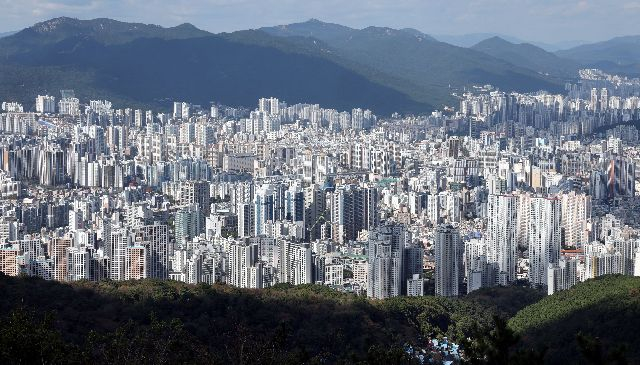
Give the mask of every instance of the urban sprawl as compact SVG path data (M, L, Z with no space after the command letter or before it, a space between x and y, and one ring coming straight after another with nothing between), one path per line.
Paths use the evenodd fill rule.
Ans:
M261 98L255 111L219 105L203 106L174 101L172 113L114 108L110 101L81 102L70 89L57 96L37 96L34 106L4 101L0 118L0 271L7 275L26 275L61 281L159 279L198 283L223 283L244 288L266 288L280 283L301 284L315 283L376 299L405 295L458 296L481 288L499 285L530 285L554 294L584 280L606 274L640 275L640 201L636 192L636 162L639 158L639 133L633 123L640 120L640 81L606 74L598 70L582 70L578 82L566 85L564 95L543 93L523 94L498 91L488 85L471 88L457 95L459 107L421 116L395 114L384 118L359 108L342 112L310 104L289 105L275 98Z

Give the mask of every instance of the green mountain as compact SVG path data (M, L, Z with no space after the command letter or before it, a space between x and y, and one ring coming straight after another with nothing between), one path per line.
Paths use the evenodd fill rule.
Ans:
M561 57L571 59L587 64L595 64L601 62L609 62L618 65L631 65L640 63L640 36L625 36L614 38L606 41L582 45L569 49L556 52L557 55Z
M281 37L312 37L326 44L332 59L352 69L366 66L366 71L361 72L371 79L390 86L411 96L418 101L427 102L439 106L453 102L450 88L459 88L473 84L491 84L505 90L513 90L528 92L544 89L559 92L561 81L472 49L453 46L442 42L414 30L401 30L379 27L370 27L363 29L353 29L312 20L308 22L275 27L261 28L264 32Z
M3 39L0 49L0 60L10 60L11 55L28 52L41 47L49 47L59 42L63 42L69 39L78 39L95 42L106 45L127 43L140 38L183 39L210 36L208 32L200 30L190 24L184 24L170 28L164 28L159 26L136 23L127 23L109 19L82 20L65 17L60 17L36 24L32 27L26 28Z
M578 62L561 58L554 54L534 45L526 43L515 44L496 36L484 40L471 47L473 49L503 60L507 62L546 74L552 75L561 78L576 78L580 67Z
M489 38L498 37L511 43L518 44L527 43L538 47L550 52L561 50L578 46L587 42L578 40L568 41L562 41L551 43L541 42L537 41L525 40L515 37L503 34L495 33L468 33L470 34L452 35L444 35L438 34L434 36L437 40L461 47L465 47L469 48Z
M640 278L627 276L611 275L580 283L569 290L559 292L521 310L509 321L509 325L517 334L521 335L524 347L547 347L545 359L547 363L581 363L580 354L586 353L594 358L600 357L602 361L590 363L616 363L613 359L621 353L632 363L640 363L640 338L637 334L637 330L640 326Z
M386 359L396 364L408 363L400 348L404 343L423 346L426 337L445 336L459 342L476 331L487 332L492 325L493 308L472 301L431 297L405 297L376 301L337 292L326 287L310 285L293 287L284 285L262 290L243 290L223 285L188 285L180 282L151 280L95 283L86 282L62 283L26 277L9 277L0 275L0 360L4 363L161 363L250 363L254 364L345 363L369 363ZM494 296L506 295L509 290L495 290Z
M328 23L320 21L316 19L311 19L305 22L261 28L260 31L273 35L281 37L308 37L313 38L327 42L342 39L349 36L354 30L352 28L333 23Z
M452 35L442 34L438 34L433 37L439 41L451 44L457 46L461 47L470 48L474 45L484 40L494 37L499 37L512 43L526 43L524 40L514 37L502 34L494 33L470 33L466 34Z
M258 98L271 95L291 102L313 102L343 110L359 107L369 108L380 114L389 114L394 111L430 111L430 104L417 102L401 92L372 80L325 57L319 57L312 43L280 38L253 31L214 35L201 31L190 25L183 25L173 28L124 23L105 19L85 20L59 18L30 27L11 36L0 39L0 100L17 100L32 106L34 96L39 93L57 94L60 89L71 88L84 98L106 98L117 103L164 108L173 100L187 100L205 105L214 100L230 105L254 105Z
M32 107L34 95L45 93L57 95L59 89L75 89L82 99L109 99L117 105L163 109L173 100L186 100L205 105L214 100L229 105L254 105L258 97L275 96L292 103L312 102L342 110L358 107L368 108L379 114L387 115L393 112L426 112L457 103L452 93L472 84L492 84L502 89L526 92L541 90L559 91L563 80L554 74L550 76L479 51L442 43L417 30L370 27L360 30L313 20L306 22L257 30L212 34L186 24L171 28L103 19L85 20L57 18L33 26L10 36L0 38L0 100L16 100Z

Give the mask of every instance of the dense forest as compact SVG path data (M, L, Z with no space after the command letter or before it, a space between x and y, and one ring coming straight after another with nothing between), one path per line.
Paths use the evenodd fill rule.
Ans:
M406 344L421 349L429 339L446 337L464 347L466 362L473 364L533 364L557 357L548 343L564 332L541 335L536 331L540 326L565 325L552 310L555 297L568 299L574 290L540 300L542 294L529 288L517 287L484 289L460 299L428 297L403 297L377 301L338 292L322 286L309 285L297 286L282 285L262 290L239 289L223 285L189 285L173 281L79 282L70 284L46 281L37 278L0 276L0 363L112 363L172 364L176 363L289 364L309 363L378 364L411 363L417 361L404 350ZM608 351L596 337L602 334L585 332L580 338L569 334L566 341L578 354L576 359L599 356L624 358L630 351ZM594 281L578 286L578 291L637 285L620 277L606 278L616 284ZM549 314L539 306L549 302ZM634 306L633 299L619 304ZM531 336L540 336L536 342Z
M591 356L600 360L593 363L607 364L614 363L640 363L640 338L637 334L637 330L640 326L640 277L609 275L577 284L571 290L559 292L521 310L509 321L509 325L516 333L521 335L524 346L546 348L546 360L551 363L570 363L583 352L592 352Z

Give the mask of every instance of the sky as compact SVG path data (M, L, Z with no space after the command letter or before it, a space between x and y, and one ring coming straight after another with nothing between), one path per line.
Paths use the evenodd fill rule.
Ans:
M410 27L432 34L498 33L530 41L553 43L578 40L589 41L605 40L615 36L640 34L636 26L640 8L640 0L143 0L0 0L0 32L15 31L54 17L65 16L86 19L104 17L130 22L138 22L172 26L188 22L202 29L217 33L304 21L313 18L358 28L374 25L398 28Z

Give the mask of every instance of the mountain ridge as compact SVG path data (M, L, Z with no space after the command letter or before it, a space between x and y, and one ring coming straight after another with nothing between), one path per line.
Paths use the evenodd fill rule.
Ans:
M437 41L432 37L405 30L398 30L386 27L368 27L361 29L342 27L337 29L316 20L315 22L296 23L286 27L286 33L281 26L261 28L265 32L281 37L299 36L304 37L312 33L314 38L324 42L341 58L390 76L392 80L390 85L420 101L424 101L423 96L428 95L433 104L440 105L455 102L450 95L449 86L460 87L476 84L492 84L500 88L525 92L530 92L545 89L552 91L560 90L561 81L518 66L475 50L455 46ZM322 29L331 29L323 34ZM315 31L309 32L310 26Z
M580 66L577 62L560 58L556 55L532 44L528 43L521 43L517 44L506 40L498 36L495 36L484 40L472 46L471 48L509 62L513 64L517 64L530 69L564 78L569 78L576 77Z
M329 107L348 110L354 107L367 107L381 114L389 114L394 111L416 113L429 112L457 102L451 92L475 84L490 84L507 91L533 92L541 90L561 91L563 80L554 75L549 76L475 50L452 46L414 29L397 29L373 26L357 29L313 19L305 22L238 32L212 34L187 23L169 28L139 23L129 23L103 18L88 20L69 18L54 18L0 39L0 69L16 71L18 75L0 75L0 98L26 101L44 89L59 89L56 81L87 95L126 100L156 108L161 101L175 97L194 98L194 102L205 103L213 99L231 105L253 105L257 96L274 95L291 102L317 102ZM142 60L114 55L114 51L129 52ZM184 82L175 76L176 69L193 79ZM205 87L203 80L224 89L225 93ZM147 51L146 55L131 47L133 43ZM77 83L75 87L64 80L65 74ZM45 74L42 86L33 78ZM119 64L107 64L100 59L109 59ZM242 87L253 89L255 93L240 91ZM246 58L249 53L263 63ZM150 49L150 45L172 49ZM148 84L147 88L130 83ZM177 51L188 57L176 57ZM144 67L144 59L153 61ZM253 72L256 67L264 73ZM154 77L147 68L157 73Z
M389 114L395 111L418 112L433 109L429 104L417 102L398 91L370 80L356 72L318 55L322 52L308 42L296 42L253 31L214 35L189 25L168 28L101 20L80 21L69 18L57 18L52 22L41 24L0 40L0 66L18 73L19 78L10 74L0 75L0 96L5 100L17 100L31 104L32 97L44 89L60 89L59 82L87 96L129 101L156 108L172 98L204 104L214 100L230 105L253 105L258 98L268 94L291 102L314 102L343 110L359 107L369 108L381 114ZM75 86L65 81L65 73L78 82ZM49 69L50 73L37 71ZM173 71L180 70L182 76Z
M628 36L615 37L605 41L581 45L576 47L556 52L558 56L571 59L582 62L586 64L601 62L610 62L619 65L625 65L640 64L640 35L632 35Z

